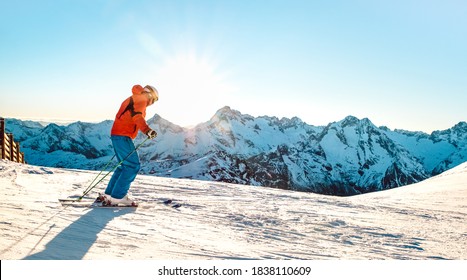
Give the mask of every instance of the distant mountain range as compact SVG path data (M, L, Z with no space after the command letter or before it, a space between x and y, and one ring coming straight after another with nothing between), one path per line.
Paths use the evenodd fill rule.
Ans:
M253 117L224 106L209 121L188 129L173 124L157 115L147 121L158 133L158 137L144 145L139 152L142 163L142 173L168 177L219 181L335 195L351 195L387 189L418 182L465 162L467 158L467 123L463 121L449 129L429 134L377 127L368 119L359 119L351 115L340 121L331 123L326 126L314 126L305 123L298 118ZM52 124L45 126L37 122L6 119L6 129L15 134L15 139L20 142L28 163L36 165L82 169L101 169L113 155L109 134L113 121L105 121L97 124L78 122L63 126ZM145 136L140 134L135 143L141 142Z

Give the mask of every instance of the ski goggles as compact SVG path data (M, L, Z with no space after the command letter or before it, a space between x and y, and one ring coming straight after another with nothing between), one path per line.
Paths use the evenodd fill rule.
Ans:
M145 85L143 92L148 93L154 101L158 101L159 97L159 95L157 89L155 87L147 85L146 87Z

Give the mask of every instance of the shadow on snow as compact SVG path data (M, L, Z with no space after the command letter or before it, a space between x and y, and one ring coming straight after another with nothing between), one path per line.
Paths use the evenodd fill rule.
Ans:
M25 257L24 260L79 260L83 258L95 242L99 233L103 230L110 221L119 216L130 213L135 210L131 208L119 209L111 209L93 208L59 233L48 243L46 245L44 250ZM49 230L53 227L56 225L52 225ZM33 252L35 248L30 251Z

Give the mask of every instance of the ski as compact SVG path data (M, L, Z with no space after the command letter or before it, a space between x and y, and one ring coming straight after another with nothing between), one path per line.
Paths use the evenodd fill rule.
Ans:
M92 200L83 200L79 201L77 200L59 199L60 203L64 206L78 207L89 208L120 208L124 207L129 208L137 208L138 206L137 204L133 205L126 205L122 204L112 205L104 205L103 202Z
M62 199L59 199L59 201L63 206L84 207L134 207L138 207L138 203L134 203L130 205L124 204L118 204L114 205L108 204L103 196L99 194L99 196L95 199L85 198L87 199L71 197Z
M81 197L79 196L71 196L73 197L63 198L58 199L60 203L61 202L76 202L83 201L94 200L94 198L88 197L79 198Z
M121 204L113 205L105 205L102 200L96 199L84 199L79 200L79 198L63 198L57 200L64 206L78 207L87 208L120 208L124 207L129 208L137 208L140 204L128 205ZM175 202L171 199L167 199L162 201L163 204L169 207L176 209L182 207L182 203ZM147 203L142 203L147 206Z
M58 199L59 201L59 202L63 203L72 202L78 202L82 201L82 200L75 198L66 198L62 199Z

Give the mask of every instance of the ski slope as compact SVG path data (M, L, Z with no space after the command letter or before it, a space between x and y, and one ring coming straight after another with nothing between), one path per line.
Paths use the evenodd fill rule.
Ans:
M142 204L137 208L87 208L63 207L56 199L80 194L98 173L93 171L71 170L24 165L0 160L0 191L3 202L0 206L0 259L5 260L102 260L243 260L258 259L333 260L404 259L467 259L467 163L420 183L386 191L350 197L336 197L258 187L212 182L142 176L138 176L132 187L132 195ZM184 204L179 210L165 206L161 202L169 198ZM105 188L103 183L97 187L93 195Z

